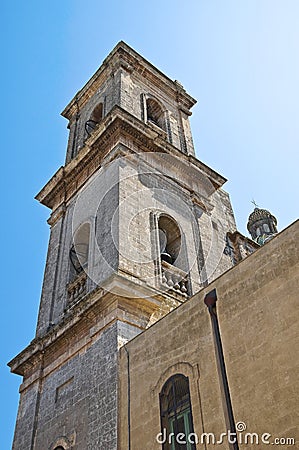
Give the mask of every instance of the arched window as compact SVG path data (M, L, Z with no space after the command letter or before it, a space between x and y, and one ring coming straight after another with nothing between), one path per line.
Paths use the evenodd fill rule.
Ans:
M149 97L146 101L147 121L152 123L161 128L165 131L165 119L163 111L161 107L157 101Z
M87 268L88 262L89 245L90 229L90 225L87 223L85 223L77 230L74 236L73 243L70 249L70 253L71 271L70 278L72 279L82 272L83 270Z
M173 294L174 293L182 295L186 298L190 293L190 286L188 272L188 263L186 249L179 226L173 218L165 214L157 216L157 232L158 245L156 248L159 252L159 256L156 260L157 273L160 273L160 281L165 288Z
M164 385L160 394L160 409L162 433L166 438L163 446L163 450L196 450L193 437L190 433L194 433L190 398L189 383L188 377L181 374L176 374L167 380L167 381ZM181 442L185 440L185 444Z
M161 260L173 265L176 261L180 252L181 246L181 235L180 230L178 226L174 220L168 216L164 215L159 217L158 221L159 243Z
M91 115L89 120L85 123L85 129L88 135L90 136L92 132L100 122L103 118L103 103L99 103L94 109Z
M263 229L266 233L270 233L270 229L268 224L264 223L266 224L263 224Z

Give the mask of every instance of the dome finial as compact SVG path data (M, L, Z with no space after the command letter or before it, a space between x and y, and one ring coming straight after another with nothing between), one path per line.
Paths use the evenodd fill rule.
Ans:
M256 209L257 207L259 210L259 205L256 203L254 199L252 199L251 204L252 202Z

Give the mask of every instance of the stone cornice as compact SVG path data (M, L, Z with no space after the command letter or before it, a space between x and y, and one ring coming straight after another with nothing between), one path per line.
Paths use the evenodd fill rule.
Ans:
M180 83L172 80L164 74L125 43L121 41L116 46L106 58L103 62L100 67L80 91L75 96L62 112L63 116L70 120L85 104L88 100L101 86L104 82L120 68L134 74L136 76L140 75L160 87L165 92L179 102L181 109L190 114L190 108L197 102L184 89Z
M112 150L116 148L119 144L126 148L127 153L145 152L159 152L172 155L194 169L198 170L208 178L216 190L225 183L226 179L197 159L191 155L186 155L168 142L165 137L165 133L161 132L155 127L150 126L119 107L115 106L85 142L84 147L79 151L78 155L65 166L60 168L40 192L37 194L36 199L54 211L63 204L69 201L71 198L101 166L110 160L109 155Z
M48 223L51 227L55 225L58 221L60 218L64 216L66 211L66 207L64 203L60 206L54 211L53 212L47 221Z
M12 360L8 364L12 372L30 378L35 371L40 369L41 360L43 359L43 364L51 364L61 354L61 350L66 343L71 347L82 330L86 330L86 338L100 331L117 320L125 321L143 330L147 325L151 315L159 310L161 304L166 296L154 288L147 286L144 282L136 283L120 273L114 273L103 285L98 287L70 307L66 309L63 317L60 322L56 324L43 336L37 337L20 353ZM136 294L132 299L132 292Z

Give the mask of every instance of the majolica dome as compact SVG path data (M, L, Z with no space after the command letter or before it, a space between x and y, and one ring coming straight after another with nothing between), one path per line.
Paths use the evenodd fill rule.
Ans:
M248 219L247 228L251 235L252 239L259 243L261 245L274 236L277 232L277 219L267 210L256 207L250 215Z
M277 220L268 210L262 209L256 207L253 212L249 215L247 226L248 231L250 232L250 227L257 221L263 220L264 219L268 219L272 220L276 227L277 225Z

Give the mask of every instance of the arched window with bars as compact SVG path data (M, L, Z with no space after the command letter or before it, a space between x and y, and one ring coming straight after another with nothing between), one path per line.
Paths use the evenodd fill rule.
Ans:
M162 433L166 438L163 444L163 450L197 450L191 435L194 431L191 406L189 383L189 378L181 374L175 374L166 381L160 393L160 410ZM177 438L180 433L180 439ZM185 440L185 444L181 442Z

